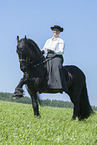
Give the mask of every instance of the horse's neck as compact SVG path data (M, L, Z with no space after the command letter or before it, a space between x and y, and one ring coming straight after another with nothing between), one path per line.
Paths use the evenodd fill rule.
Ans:
M27 49L28 47L28 52L31 52L30 55L29 54L31 61L32 59L32 64L29 65L32 67L29 67L29 70L32 77L34 77L39 78L37 77L42 78L43 78L44 75L46 71L45 64L44 65L45 58L42 53L37 44L32 40L28 39L27 42L28 42L28 46Z
M45 60L44 56L39 56L38 58L31 62L31 64L29 66L30 75L33 77L39 78L37 77L41 78L42 77L43 78L46 72L45 61Z

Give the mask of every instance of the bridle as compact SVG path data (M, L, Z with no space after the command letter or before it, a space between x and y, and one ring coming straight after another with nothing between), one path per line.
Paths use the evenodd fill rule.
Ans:
M42 58L44 58L44 56L42 54L40 57L32 61L30 61L30 59L26 57L26 59L19 59L19 62L25 62L31 64L33 64ZM51 58L46 59L41 62L36 64L32 67L30 68L32 69L36 67L46 63L48 61L54 58L55 57L51 57Z
M32 64L37 61L41 59L43 56L40 57L34 60L29 62L29 64ZM19 59L19 62L23 62L21 61L27 62L28 58L26 56L26 59Z
M19 62L25 62L28 63L28 65L33 65L33 67L31 67L31 69L41 65L52 59L56 56L50 58L47 58L45 59L44 56L42 54L40 55L41 56L33 60L31 60L31 58L26 56L26 58L21 58L19 59ZM39 61L40 59L42 59L41 62L38 63L37 61ZM35 48L36 47L35 44L33 44ZM17 51L18 55L20 54ZM42 59L43 57L44 59ZM22 54L23 55L23 54ZM37 62L37 63L36 62ZM36 63L36 64L35 64Z
M26 59L21 59L23 58L19 59L19 62L23 62L30 63L28 64L34 64L32 68L34 68L38 66L47 62L47 60L43 60L42 62L36 64L33 63L35 63L36 62L45 56L41 55L40 57L32 61L30 61L30 60L27 56Z

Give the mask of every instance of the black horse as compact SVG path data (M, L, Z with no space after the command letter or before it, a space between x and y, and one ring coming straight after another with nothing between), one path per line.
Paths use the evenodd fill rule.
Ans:
M20 40L19 39L18 35L17 38L17 52L19 57L20 65L21 70L24 72L24 76L23 77L20 81L18 85L15 90L14 95L13 93L15 100L18 96L19 98L23 96L23 91L22 87L25 83L27 85L27 89L31 97L33 106L34 114L35 116L39 116L39 106L37 92L42 93L58 93L61 91L57 89L56 90L48 89L46 86L46 62L48 61L43 55L37 44L32 40L31 39L27 39L26 37ZM71 66L63 66L64 77L66 78L66 81L68 89L68 95L69 95L71 100L74 105L73 117L71 118L75 119L77 117L80 119L88 118L92 111L92 109L89 102L86 84L86 79L84 73L77 67L73 65L69 65Z

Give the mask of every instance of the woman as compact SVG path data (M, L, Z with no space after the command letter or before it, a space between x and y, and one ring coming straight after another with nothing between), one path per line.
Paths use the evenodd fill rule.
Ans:
M63 28L59 27L61 26L55 25L53 26L55 27L51 27L51 29L53 32L53 37L47 40L42 50L43 53L47 53L47 60L48 58L47 65L47 76L48 76L47 80L47 84L48 88L52 89L56 89L60 90L60 92L66 91L65 92L67 93L68 91L66 83L65 77L62 70L63 57L64 49L64 40L63 40L60 38L59 37L60 32L63 32Z

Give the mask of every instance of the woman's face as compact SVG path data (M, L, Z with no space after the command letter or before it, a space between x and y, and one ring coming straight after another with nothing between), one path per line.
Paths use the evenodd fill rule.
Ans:
M53 28L53 34L54 38L57 38L59 36L60 32L59 30L55 28L54 30Z

